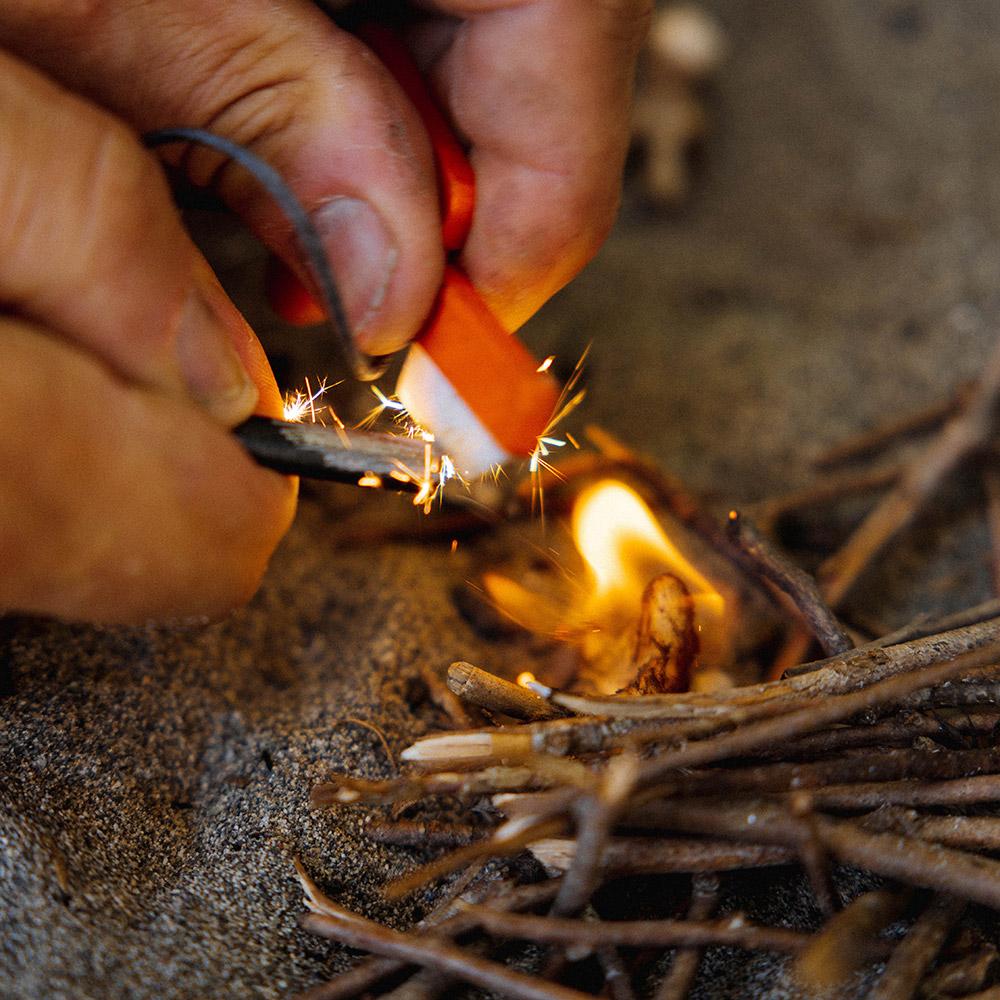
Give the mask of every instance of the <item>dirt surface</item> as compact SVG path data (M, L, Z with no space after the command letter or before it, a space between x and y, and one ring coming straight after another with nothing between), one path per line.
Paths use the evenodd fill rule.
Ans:
M381 726L393 752L442 721L415 681L422 662L440 669L459 657L499 669L510 660L504 640L481 635L457 610L452 590L503 548L503 536L450 553L447 537L434 543L341 544L359 521L393 516L403 501L323 489L307 491L298 519L251 607L212 627L129 632L0 619L0 998L121 998L286 997L346 962L345 954L296 928L301 901L289 860L298 853L323 886L350 906L405 924L423 901L389 911L379 900L377 886L413 863L414 853L374 846L357 812L317 813L308 808L308 788L334 771L387 776L393 768L376 736L351 718ZM633 189L626 196L621 224L595 264L532 323L526 334L538 351L574 360L591 340L590 397L582 419L598 421L725 503L750 502L809 479L809 456L850 432L943 395L980 365L994 334L1000 271L1000 8L983 0L952 4L807 0L799 3L711 0L730 42L730 55L708 98L714 125L691 204L677 217L652 218ZM914 612L970 604L987 596L986 538L975 483L961 483L871 577L853 603L891 626ZM260 272L260 255L219 226L213 242L218 265L264 333L280 370L290 378L324 370L313 335L281 333L248 300ZM771 961L711 952L696 998L790 996ZM791 923L816 917L792 878L771 883L749 910Z

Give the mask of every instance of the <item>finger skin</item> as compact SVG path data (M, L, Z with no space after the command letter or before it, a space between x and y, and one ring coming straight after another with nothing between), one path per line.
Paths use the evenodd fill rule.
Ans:
M123 123L4 52L0 54L0 187L0 203L6 223L0 229L0 298L9 309L91 352L126 379L185 398L191 393L180 359L178 337L197 326L230 343L256 385L262 412L280 412L280 397L259 343L183 229L159 164ZM244 412L231 413L232 420L245 419L254 403L250 395Z
M274 548L292 520L295 503L295 482L257 466L227 432L197 408L157 391L126 384L89 355L20 320L0 319L0 427L0 513L0 610L53 615L64 619L135 624L168 618L217 617L247 600L256 588Z
M629 116L635 61L651 17L651 0L433 0L423 5L463 21L452 28L447 45L437 44L430 76L457 129L469 141L477 182L477 209L462 263L482 295L510 330L518 327L589 261L611 229L619 203L621 176L629 140Z
M440 284L444 264L430 147L414 110L381 64L358 40L340 30L308 0L242 0L236 5L207 0L158 0L139 4L97 0L68 5L56 0L11 0L0 14L0 43L143 130L180 125L205 127L249 147L280 171L311 214L354 198L371 206L390 244L376 269L370 232L352 241L339 230L328 247L355 308L350 310L363 348L380 352L398 348L416 332ZM269 246L290 263L301 267L291 230L278 209L243 170L227 164L215 153L194 147L180 159L193 182L213 186Z

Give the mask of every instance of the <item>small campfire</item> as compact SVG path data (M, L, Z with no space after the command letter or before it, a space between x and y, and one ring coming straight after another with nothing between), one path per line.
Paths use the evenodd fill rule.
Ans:
M403 772L380 782L341 775L311 790L314 807L369 809L371 836L385 843L446 851L383 888L391 900L451 879L418 928L403 932L369 921L326 896L300 865L310 931L376 955L307 994L312 1000L378 992L426 996L462 982L518 998L569 1000L589 994L683 998L693 986L703 948L717 945L790 954L790 980L806 995L838 995L867 975L874 998L968 995L995 982L997 952L973 920L977 907L1000 908L1000 821L987 807L1000 799L1000 760L992 746L1000 717L1000 602L992 601L939 622L918 621L890 635L864 636L835 613L860 577L956 469L982 469L988 480L1000 379L1000 347L979 381L946 404L851 443L824 464L886 451L906 437L940 428L906 464L876 474L825 474L811 491L758 506L759 531L742 511L718 517L661 469L594 428L588 433L597 453L579 451L543 473L551 533L570 526L579 562L532 575L494 564L478 581L492 608L543 642L530 672L513 655L506 677L462 661L427 679L452 728L417 740L402 753ZM783 555L773 536L788 512L885 491L843 546L822 564L817 581ZM813 890L816 919L811 925L764 924L732 909L726 887L735 874L797 865ZM844 865L869 876L844 882ZM532 486L516 491L525 511Z

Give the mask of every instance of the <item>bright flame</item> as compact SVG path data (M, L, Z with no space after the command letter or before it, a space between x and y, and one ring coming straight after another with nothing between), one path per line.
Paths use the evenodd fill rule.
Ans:
M536 682L536 677L531 671L522 671L515 680L517 684L522 687L529 688L531 684Z
M650 510L636 492L618 481L604 480L585 490L575 503L572 519L572 532L575 543L591 572L594 585L592 608L613 616L618 611L636 616L644 589L653 578L665 572L673 573L683 581L694 599L699 630L711 633L720 629L724 607L722 595L684 556L667 536Z

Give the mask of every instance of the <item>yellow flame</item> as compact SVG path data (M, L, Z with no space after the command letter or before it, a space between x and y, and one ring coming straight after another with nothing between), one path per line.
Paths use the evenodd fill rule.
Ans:
M695 600L700 627L714 626L723 614L724 600L713 585L690 563L669 538L640 496L622 482L604 480L590 487L581 494L574 507L572 518L572 538L592 573L594 587L593 604L619 604L637 609L642 591L655 576L665 572L673 573L683 581Z
M517 685L527 688L531 684L536 682L536 677L531 671L522 671L516 679Z

